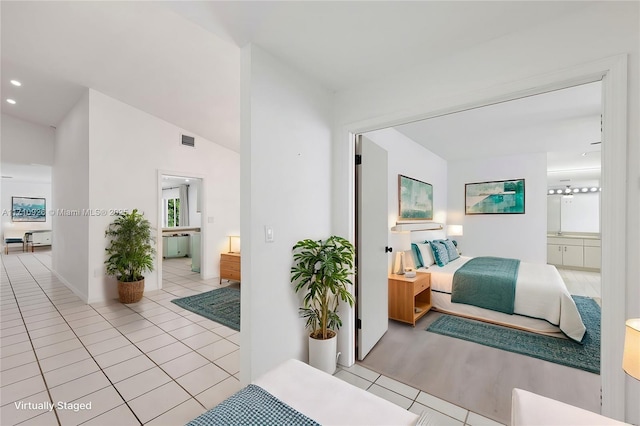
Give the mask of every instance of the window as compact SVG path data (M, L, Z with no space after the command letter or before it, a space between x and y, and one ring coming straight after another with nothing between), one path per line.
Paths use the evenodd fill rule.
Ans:
M174 198L170 199L165 199L165 227L175 227L180 226L179 220L180 212L180 198Z

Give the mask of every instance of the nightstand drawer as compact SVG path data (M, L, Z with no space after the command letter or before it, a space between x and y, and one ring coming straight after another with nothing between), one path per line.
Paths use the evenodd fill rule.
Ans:
M240 271L226 270L221 270L221 278L224 279L231 280L240 281L241 277L241 275Z
M430 287L430 275L424 275L424 277L415 281L413 284L414 287L413 292L414 296L420 293ZM420 275L417 276L420 277Z
M231 261L221 260L220 265L220 269L226 271L235 271L239 272L241 269L241 265L236 261Z

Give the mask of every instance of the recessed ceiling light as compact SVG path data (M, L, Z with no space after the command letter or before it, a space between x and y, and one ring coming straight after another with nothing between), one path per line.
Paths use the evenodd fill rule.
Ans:
M185 179L185 182L189 182L189 179Z
M16 80L12 80L10 81L14 86L18 86L18 87L22 85L22 83L20 81Z
M12 99L8 98L7 97L6 101L11 104L16 104L16 101Z

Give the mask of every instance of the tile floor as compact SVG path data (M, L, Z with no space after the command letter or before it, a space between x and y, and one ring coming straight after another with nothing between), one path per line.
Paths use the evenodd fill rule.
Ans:
M1 283L0 425L176 425L183 424L209 409L239 389L239 333L174 305L170 300L221 287L217 279L203 280L190 270L188 259L170 259L163 263L163 290L148 292L140 303L125 306L116 301L87 306L50 272L50 251L31 254L10 254L2 257ZM339 369L335 376L419 414L423 411L430 411L435 425L498 425L493 421L357 365ZM595 291L595 280L592 288L588 286L583 291ZM49 411L52 401L56 408Z

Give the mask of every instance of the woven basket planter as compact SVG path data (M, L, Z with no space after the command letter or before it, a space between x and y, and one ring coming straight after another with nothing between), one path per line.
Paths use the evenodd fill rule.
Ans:
M139 302L142 299L144 291L144 279L138 281L132 282L122 282L118 281L118 287L119 301L122 303L127 304Z

